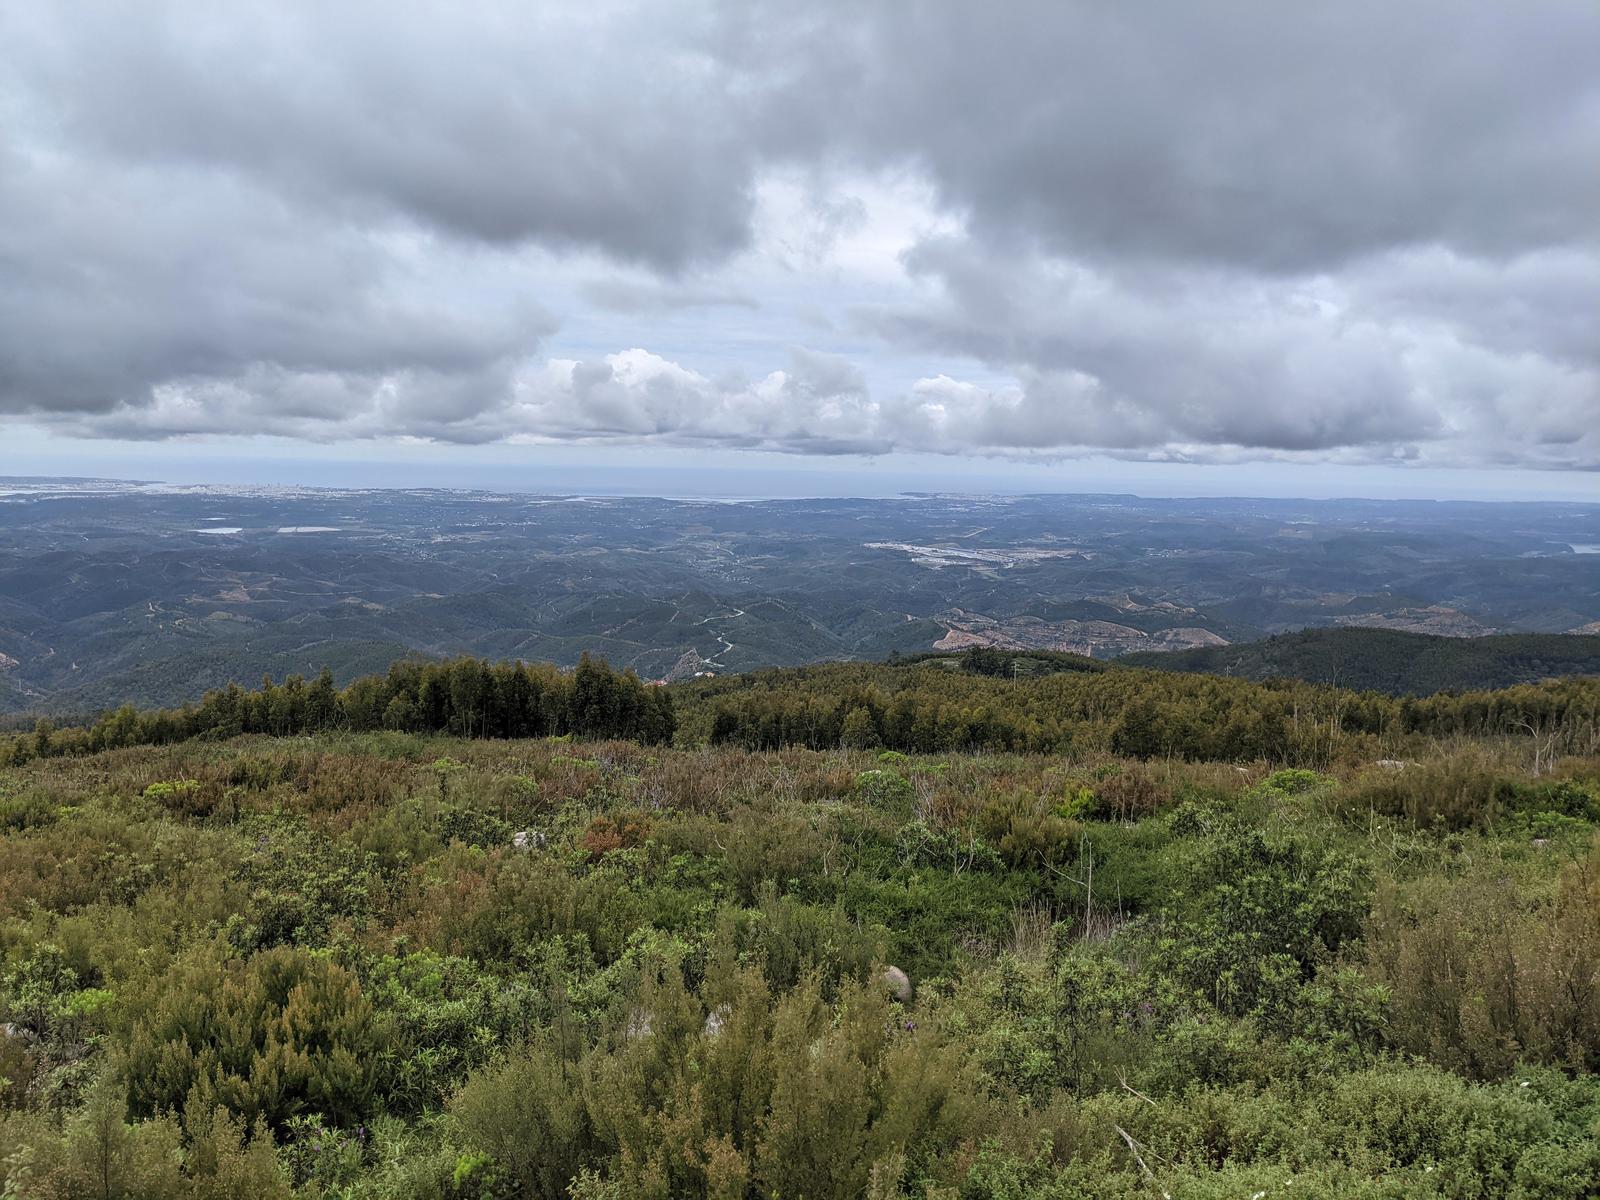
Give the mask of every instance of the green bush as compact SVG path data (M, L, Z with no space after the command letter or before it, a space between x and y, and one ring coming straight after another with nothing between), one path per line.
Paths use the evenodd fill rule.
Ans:
M1283 1018L1304 983L1347 942L1360 935L1371 887L1369 867L1356 855L1293 830L1271 832L1250 824L1236 813L1191 808L1174 815L1173 830L1192 834L1177 850L1164 922L1169 934L1161 949L1165 962L1225 1013Z
M354 1126L371 1117L376 1070L382 1047L371 1007L354 976L332 961L297 948L277 947L242 958L230 958L214 948L201 949L129 995L125 1015L128 1031L122 1067L134 1113L143 1116L180 1112L188 1102L224 1108L249 1125L261 1120L281 1131L294 1116L315 1115L336 1126Z
M1472 872L1459 879L1380 888L1361 958L1369 977L1389 991L1388 1036L1395 1046L1472 1077L1495 1078L1512 1073L1524 1061L1543 1062L1592 1073L1600 1067L1600 848L1568 869L1554 897L1530 897L1493 867Z
M376 1042L382 1047L377 1064L377 1089L388 1112L409 1115L440 1108L472 1068L485 1064L501 1047L525 1040L549 1015L548 999L525 980L507 980L490 974L467 959L423 953L375 958L362 967L363 992L373 1005Z
M1018 789L993 797L978 814L978 826L983 836L1008 863L1016 867L1043 867L1069 860L1075 856L1077 839L1083 828L1078 821L1059 815L1057 804L1026 790Z

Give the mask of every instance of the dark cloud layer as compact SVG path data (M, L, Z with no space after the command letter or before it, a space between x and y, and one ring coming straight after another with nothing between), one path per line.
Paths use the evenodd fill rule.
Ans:
M873 4L577 5L16 5L0 13L0 410L87 437L260 433L320 439L409 436L471 443L515 437L761 447L801 453L962 452L1050 455L1097 449L1144 457L1271 456L1600 468L1600 8L1589 0L1163 4ZM886 176L918 180L942 228L908 233L900 287L866 298L842 281L823 325L852 332L849 357L800 347L750 286L750 263L792 261L763 244L757 216L770 179L799 172L812 182L808 224L823 246L861 216L856 184ZM770 330L767 365L669 361L649 351L657 321L694 319L713 332L733 314ZM606 314L615 347L578 360L550 356L564 325ZM867 382L861 341L913 369L899 387ZM983 386L915 366L969 360ZM848 273L814 251L813 293Z
M967 212L981 237L1076 256L1196 261L1291 273L1332 269L1363 255L1415 244L1446 243L1465 253L1504 256L1600 235L1600 172L1584 167L1600 144L1600 9L1585 0L1535 0L1531 3L1357 0L1317 5L1231 0L1202 4L1110 4L1054 0L1025 7L891 2L869 5L779 7L805 14L782 35L796 39L803 63L771 97L771 118L801 154L854 153L869 162L900 156L930 172L946 201ZM747 56L772 43L770 11L747 16Z

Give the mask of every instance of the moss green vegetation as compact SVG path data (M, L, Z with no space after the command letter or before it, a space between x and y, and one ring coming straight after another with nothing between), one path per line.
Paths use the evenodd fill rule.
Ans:
M1578 1197L1600 1193L1600 740L1593 681L1409 701L1308 686L1067 668L1029 679L935 665L821 667L654 690L592 664L584 680L552 673L499 667L408 667L340 692L313 682L164 714L116 713L88 729L42 730L5 743L0 784L0 1195L58 1198L920 1197L953 1200L1091 1197ZM399 695L413 704L408 721L384 719Z

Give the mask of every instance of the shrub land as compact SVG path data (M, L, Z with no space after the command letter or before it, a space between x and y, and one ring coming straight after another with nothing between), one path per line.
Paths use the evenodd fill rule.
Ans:
M654 687L592 661L573 671L482 663L406 664L338 690L329 678L217 693L189 710L114 712L78 728L40 727L0 742L0 1170L5 1197L631 1198L636 1197L1578 1197L1600 1193L1600 686L1584 678L1412 700L1315 686L1055 664L1029 676L978 658L829 666Z

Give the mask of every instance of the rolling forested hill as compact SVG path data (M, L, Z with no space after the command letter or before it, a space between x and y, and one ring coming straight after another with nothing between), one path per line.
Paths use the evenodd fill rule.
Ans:
M1119 662L1164 670L1222 675L1254 680L1282 677L1334 684L1357 690L1376 690L1395 695L1425 695L1444 690L1476 690L1505 687L1559 676L1600 674L1600 636L1569 634L1513 634L1466 638L1445 637L1382 629L1340 628L1303 630L1253 642L1156 654L1130 654Z
M729 503L641 498L582 498L474 492L163 487L102 481L0 482L0 713L85 714L131 702L141 707L182 705L217 687L330 669L341 685L405 655L438 660L462 655L574 665L585 650L649 679L674 680L778 666L988 649L1043 670L1058 653L1108 660L1127 653L1247 644L1289 629L1343 625L1458 635L1583 633L1600 620L1599 557L1576 549L1600 544L1600 506L1349 501L1144 499L1130 496L941 496ZM1510 680L1449 678L1433 686L1483 686Z

